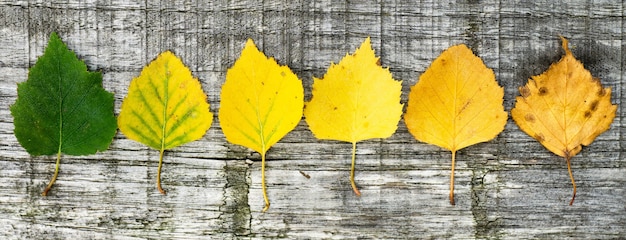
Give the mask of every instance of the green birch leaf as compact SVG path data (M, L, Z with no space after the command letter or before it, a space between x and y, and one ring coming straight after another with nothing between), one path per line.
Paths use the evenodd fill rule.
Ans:
M69 50L56 33L52 33L47 47L44 53L30 70L27 81L18 84L18 96L16 102L9 108L14 118L15 136L28 153L34 156L57 154L57 160L55 173L50 183L41 195L45 196L56 179L59 167L61 153L72 155L87 155L106 150L112 141L117 127L114 112L114 98L112 93L106 91L102 86L102 76L100 72L89 72L86 66L73 52Z

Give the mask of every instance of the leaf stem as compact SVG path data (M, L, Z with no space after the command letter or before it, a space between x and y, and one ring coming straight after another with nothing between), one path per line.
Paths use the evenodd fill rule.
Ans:
M573 187L573 195L571 200L569 204L570 206L573 205L576 195L577 189L576 185L571 169L570 162L571 158L568 154L568 156L566 156L566 160L569 174Z
M60 159L61 153L60 148L57 154L57 157L54 174L52 178L47 186L41 194L43 196L47 196L48 193L52 186L55 182L58 176L60 165Z
M455 165L455 159L456 151L452 151L452 163L451 167L450 184L450 190L449 197L450 203L451 205L455 205L454 194L454 183Z
M157 174L157 181L156 183L158 191L162 194L164 195L167 193L162 189L161 184L161 173L163 158L164 153L164 149L161 149L160 151L160 155L158 167Z
M265 203L265 205L262 211L262 212L266 212L269 209L270 205L269 199L267 195L266 185L265 180L265 153L262 153L261 156L262 156L261 169L262 174L261 177L262 191Z
M356 146L356 142L352 142L352 159L350 176L350 180L352 188L354 192L357 196L360 196L361 194L355 183L354 176L355 178L355 164Z

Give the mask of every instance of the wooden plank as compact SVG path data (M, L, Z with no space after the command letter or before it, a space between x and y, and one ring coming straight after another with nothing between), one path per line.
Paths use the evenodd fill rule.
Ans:
M623 3L596 0L513 2L495 0L475 1L266 1L220 1L174 0L124 1L28 0L0 2L0 103L0 209L0 235L5 239L171 239L308 238L349 239L358 238L571 238L575 239L626 238L626 164L622 126L625 110L621 103L626 86ZM203 139L166 152L162 181L169 194L162 196L154 189L158 153L118 134L108 151L89 156L64 156L59 178L49 197L39 195L54 171L54 157L30 157L15 139L9 107L16 99L16 83L26 80L29 69L43 52L50 32L55 30L91 69L102 71L106 89L115 93L116 114L132 78L161 51L173 50L201 81L214 113L219 110L219 92L227 70L238 57L247 38L253 38L261 50L282 64L288 64L303 81L306 99L310 98L312 77L322 77L327 67L353 50L369 35L383 66L388 66L396 79L403 79L402 102L406 102L409 89L434 58L451 45L465 43L494 71L505 92L505 109L512 109L520 86L531 76L543 72L562 55L558 34L569 38L573 52L593 74L613 90L613 102L621 105L611 128L571 161L579 189L575 206L567 206L572 191L565 163L525 134L511 120L497 139L460 150L456 170L456 207L447 203L451 153L414 140L401 120L397 133L387 140L369 140L358 144L356 181L364 195L356 197L349 186L350 144L316 140L303 121L269 152L266 172L271 208L264 214L260 182L260 156L250 150L226 143L217 119Z

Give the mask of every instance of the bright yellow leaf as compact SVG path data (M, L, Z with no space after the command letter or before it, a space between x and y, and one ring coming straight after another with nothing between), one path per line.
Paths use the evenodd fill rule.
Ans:
M402 113L403 106L400 102L401 88L401 81L395 81L388 69L382 68L378 59L375 55L370 43L370 38L367 38L353 55L347 55L337 64L331 64L323 79L314 78L311 101L306 104L304 113L306 121L314 135L319 139L338 140L352 143L353 147L352 152L351 183L354 191L357 195L361 195L354 182L354 173L356 142L374 138L388 138L395 132Z
M539 142L550 151L566 159L569 174L575 191L569 205L572 205L576 194L576 187L570 166L570 159L582 150L581 145L590 145L596 137L608 129L614 118L617 106L611 104L611 88L603 88L599 80L593 77L573 55L568 48L568 41L562 37L562 44L565 54L558 63L552 64L546 72L531 78L525 86L519 88L521 95L516 98L516 105L511 111L512 117L521 129Z
M266 193L265 174L265 156L268 149L296 127L302 116L303 106L303 89L301 81L287 66L279 66L273 58L268 58L258 50L251 38L246 43L240 57L231 68L227 71L226 80L222 87L219 115L220 124L227 140L231 143L241 145L252 149L260 153L262 158L262 185L265 204L264 212L271 206Z
M420 77L418 82L411 89L406 113L404 119L409 131L417 140L439 146L452 152L452 164L450 182L450 203L454 206L454 172L456 151L474 144L488 141L494 138L503 130L507 120L507 114L504 110L503 103L504 89L497 84L493 71L485 66L481 59L473 54L471 50L464 45L456 45L445 50Z
M157 177L157 189L165 195L160 183L160 176L164 151L186 143L200 139L204 135L211 125L213 116L209 109L207 98L202 89L199 80L193 77L190 71L179 58L169 51L162 53L153 61L143 69L140 76L135 78L131 81L127 96L122 103L121 111L118 117L118 124L121 131L127 138L140 142L160 151L159 163Z

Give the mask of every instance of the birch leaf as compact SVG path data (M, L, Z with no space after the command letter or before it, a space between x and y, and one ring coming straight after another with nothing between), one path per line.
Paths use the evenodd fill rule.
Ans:
M584 68L583 64L576 59L568 48L568 41L562 37L562 44L565 54L557 63L551 65L547 71L531 78L525 86L519 88L521 95L516 98L516 105L511 111L512 117L520 128L522 130L538 141L546 148L557 155L565 158L573 188L573 195L569 205L573 204L576 194L576 185L571 171L570 162L571 158L581 151L581 145L589 146L598 135L609 129L610 125L614 119L617 106L611 104L611 89L602 87L599 79L593 77L589 71Z
M450 182L450 203L454 206L454 172L456 151L471 145L493 139L503 130L507 120L507 114L504 110L503 103L504 89L497 84L493 71L485 66L481 59L473 54L471 50L464 45L457 45L449 48L442 53L420 77L418 82L411 89L406 113L404 119L409 131L417 140L439 146L452 152L452 160Z
M227 72L226 79L221 91L221 100L219 114L219 121L226 139L231 143L244 146L260 153L262 160L262 186L265 203L264 212L269 209L270 203L266 193L265 174L265 158L266 152L296 126L302 117L303 101L303 89L301 81L288 67L278 65L274 59L266 57L263 53L258 50L253 41L249 39L246 43L240 57Z
M14 119L15 128L14 133L20 144L33 156L57 154L55 173L42 195L46 196L57 178L59 171L61 153L72 155L86 155L106 150L114 137L117 128L114 113L114 101L113 94L105 90L102 86L102 76L100 72L89 72L86 66L73 52L69 50L56 33L52 33L44 53L30 70L27 81L18 84L18 97L14 105L10 109Z
M395 132L402 113L403 106L400 102L401 88L401 81L395 81L388 69L382 68L378 59L375 55L369 36L352 55L347 55L337 64L332 63L322 79L314 78L311 102L307 103L304 111L305 119L311 130L318 139L336 140L352 143L352 162L350 178L351 184L355 194L361 195L354 181L354 173L356 149L356 142L374 138L388 138Z
M193 77L190 71L179 58L169 51L165 51L143 69L140 75L132 80L127 95L123 101L118 119L118 124L121 131L126 137L144 144L160 152L157 174L157 188L162 194L166 194L161 185L160 177L164 151L192 141L198 140L204 135L211 125L213 116L209 109L207 98L202 89L199 80Z

